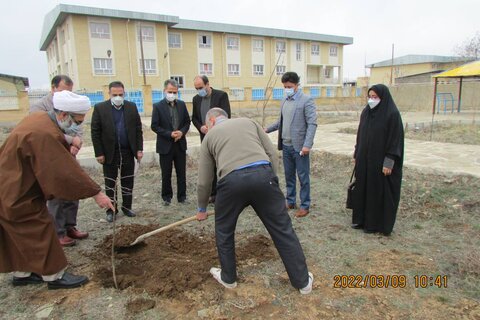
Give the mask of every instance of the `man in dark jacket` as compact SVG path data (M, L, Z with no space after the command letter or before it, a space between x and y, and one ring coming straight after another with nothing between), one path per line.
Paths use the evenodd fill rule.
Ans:
M187 146L186 135L190 127L190 118L184 101L177 99L178 91L178 83L174 80L170 79L165 81L164 86L164 99L154 104L153 109L151 125L151 129L157 134L156 151L159 155L162 174L162 190L161 192L164 205L169 205L173 196L173 192L171 184L172 168L172 161L175 167L177 178L177 199L179 203L184 203L186 199L186 154Z
M118 171L120 169L121 178L122 202L122 210L125 215L132 218L136 215L132 210L132 195L134 183L134 158L140 161L143 156L143 144L142 123L135 103L125 100L124 99L125 92L123 83L119 81L115 81L109 84L109 93L110 99L95 105L91 123L91 131L92 141L97 161L102 164L104 173L106 194L116 203L115 194ZM111 210L107 210L107 221L112 222L114 218L114 212Z
M229 99L227 93L223 91L214 89L210 86L208 77L204 75L200 75L194 78L194 86L198 93L193 98L192 122L199 132L201 141L202 141L207 131L207 127L205 123L205 116L210 109L215 107L223 109L227 114L229 119L231 117L231 113ZM216 186L217 180L215 175L212 186L212 191L209 202L215 202Z

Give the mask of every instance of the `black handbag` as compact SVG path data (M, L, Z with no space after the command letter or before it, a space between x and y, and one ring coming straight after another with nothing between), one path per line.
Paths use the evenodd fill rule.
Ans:
M347 189L347 193L346 208L349 209L353 209L354 205L354 199L353 201L354 196L356 181L354 178L355 169L354 167L350 180L350 182Z

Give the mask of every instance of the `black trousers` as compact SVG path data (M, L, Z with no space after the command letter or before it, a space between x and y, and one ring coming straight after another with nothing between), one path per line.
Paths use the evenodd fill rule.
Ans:
M58 199L53 199L46 202L49 213L53 216L55 224L57 234L60 236L64 236L66 234L66 230L71 227L75 227L77 223L77 216L79 205L79 200L71 201L64 200Z
M225 283L234 283L237 279L234 235L238 217L245 207L251 205L269 233L276 247L288 274L292 286L296 288L303 288L308 285L308 271L303 250L294 230L285 205L285 198L278 184L278 179L269 165L261 165L231 172L217 183L217 193L215 205L215 221L216 241L218 253L222 271L221 277Z
M168 154L159 154L159 159L162 175L162 185L161 196L164 201L171 201L173 196L173 192L171 183L172 173L172 169L174 164L176 173L177 181L177 200L180 202L186 200L186 152L180 148L179 143L173 143L172 147Z
M123 150L115 150L114 157L111 164L104 164L103 167L105 182L106 195L115 202L115 208L117 212L117 203L116 180L118 176L118 172L120 169L120 179L122 199L122 209L126 209L131 210L132 204L134 181L135 158L131 151L122 149Z

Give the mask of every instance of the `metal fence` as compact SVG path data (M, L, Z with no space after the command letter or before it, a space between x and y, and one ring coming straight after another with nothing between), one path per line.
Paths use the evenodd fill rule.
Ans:
M328 87L308 87L307 93L313 98L320 98L323 94L327 97L335 97L337 94L346 97L353 96L358 97L362 95L362 88L356 88L354 92L350 87L344 87L343 90L337 91L338 87L330 86ZM266 92L266 88L252 88L248 97L245 88L229 88L229 99L232 101L244 101L248 100L252 101L267 100ZM125 99L134 102L137 106L139 112L144 114L145 108L145 101L142 90L125 91ZM0 110L18 109L18 103L15 93L9 96L4 93L0 94ZM92 106L105 100L103 91L90 91L83 90L75 92L86 96L90 99ZM191 102L194 96L198 94L196 89L186 89L180 88L178 92L178 98L186 102ZM35 90L28 93L30 104L34 103L49 93L49 91L43 90ZM274 100L281 100L285 97L284 88L271 88L271 98ZM157 88L152 90L152 103L158 102L164 98L164 94L163 89Z
M316 98L321 97L321 88L317 87L311 87L310 90L310 95L312 98Z
M230 88L230 92L229 99L232 101L241 101L245 100L245 92L244 88Z
M254 101L261 100L265 100L265 89L263 88L255 88L253 89L252 90L252 99L250 99Z

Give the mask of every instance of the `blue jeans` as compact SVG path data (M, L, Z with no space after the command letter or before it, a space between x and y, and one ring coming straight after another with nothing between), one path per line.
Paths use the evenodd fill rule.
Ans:
M292 146L283 145L283 160L287 192L286 193L286 202L291 205L296 205L296 175L297 173L300 183L300 197L301 203L300 208L305 209L309 209L311 200L310 199L310 180L309 176L310 166L309 155L300 156L299 152L296 152Z

